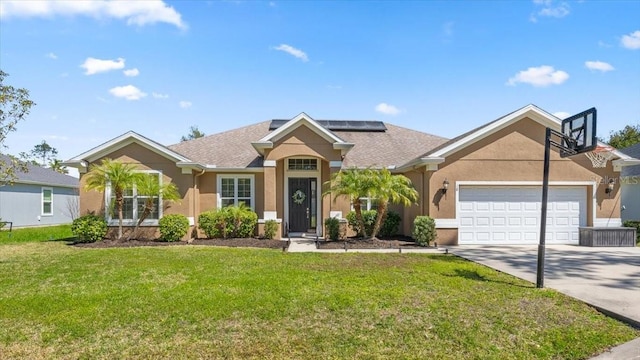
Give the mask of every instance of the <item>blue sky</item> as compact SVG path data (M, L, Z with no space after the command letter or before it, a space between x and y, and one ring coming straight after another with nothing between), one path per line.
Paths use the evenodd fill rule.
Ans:
M7 84L29 89L37 106L7 139L5 152L17 154L44 140L59 150L59 157L66 160L131 129L166 145L176 143L194 124L207 135L274 118L291 118L304 111L315 119L379 120L446 137L453 137L531 103L560 116L577 113L595 106L598 110L598 135L606 137L610 132L640 123L640 1L406 1L269 1L139 1L129 2L91 1L4 1L0 2L0 68L8 74Z

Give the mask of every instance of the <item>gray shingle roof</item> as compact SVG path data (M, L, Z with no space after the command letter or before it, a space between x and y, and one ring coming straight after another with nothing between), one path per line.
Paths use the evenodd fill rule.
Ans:
M50 169L39 166L28 164L27 166L28 172L17 172L16 174L17 178L16 183L34 183L43 185L79 188L79 179L71 176L59 173ZM11 162L10 158L8 156L0 154L0 158L7 164Z
M636 159L640 159L640 143L639 143L623 149L619 149L619 151ZM640 165L634 165L636 166L623 167L621 174L623 177L630 176L640 176Z
M345 157L343 166L348 167L355 166L362 167L373 166L378 167L399 166L412 160L429 150L447 141L445 138L385 123L387 131L383 132L349 131L332 131L335 135L344 140L355 145ZM194 161L223 168L234 168L257 167L262 166L262 159L251 144L252 141L257 141L271 132L269 128L270 120L252 125L168 146L172 150L178 152Z

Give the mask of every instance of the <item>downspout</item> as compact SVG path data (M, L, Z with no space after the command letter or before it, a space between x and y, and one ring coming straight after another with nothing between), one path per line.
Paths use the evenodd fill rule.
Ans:
M199 195L196 195L196 190L200 190L199 189L198 183L199 185L198 177L202 176L206 171L206 169L203 169L199 174L195 174L193 178L193 203L194 225L194 229L195 229L197 229L198 225L197 220L198 222L198 217L197 210L199 203ZM197 230L196 230L196 234L197 234Z
M422 209L421 211L421 215L428 215L426 214L425 213L425 203L427 203L429 198L430 198L429 194L425 194L425 172L423 169L421 172L421 188L423 196L424 197L421 205ZM426 199L427 201L424 200Z

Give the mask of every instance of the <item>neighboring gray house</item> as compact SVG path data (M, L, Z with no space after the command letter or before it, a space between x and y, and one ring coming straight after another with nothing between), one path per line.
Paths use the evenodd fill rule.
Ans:
M28 173L17 172L17 178L13 184L0 185L0 220L13 222L13 227L22 227L64 224L72 222L72 217L77 216L79 209L79 180L71 176L62 174L49 169L34 165L28 165ZM0 155L7 162L11 162L7 156Z
M633 166L624 167L621 173L621 207L622 205L621 217L622 221L629 220L640 220L640 165ZM620 150L621 152L634 158L640 159L640 143Z

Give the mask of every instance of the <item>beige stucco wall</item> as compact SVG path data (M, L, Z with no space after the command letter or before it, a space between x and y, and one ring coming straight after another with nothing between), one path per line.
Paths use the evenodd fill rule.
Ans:
M340 151L333 149L333 144L314 132L306 126L300 126L284 136L275 142L273 148L266 151L265 156L265 160L279 160L293 156L301 156L316 157L328 161L341 160Z
M160 155L137 144L133 143L112 152L106 157L126 163L135 165L138 170L154 170L162 172L163 183L173 182L178 188L181 197L181 201L166 204L163 210L163 214L168 214L179 213L189 217L194 216L195 212L194 206L193 176L189 174L186 175L182 174L180 169L175 166L175 162L171 161ZM92 212L99 214L104 214L105 204L104 193L93 190L88 191L85 187L86 174L80 174L80 212L82 215ZM142 229L140 233L147 237L159 236L156 227L150 227L147 229ZM103 158L99 158L91 162L91 164L100 164Z
M455 185L457 181L542 181L544 157L544 126L526 118L446 158L445 162L439 165L438 170L430 174L428 186L431 189L428 194L428 213L431 217L439 219L455 219L456 196ZM598 181L603 178L617 178L618 173L614 172L610 163L603 169L594 169L584 154L562 159L554 148L551 153L550 172L550 181ZM596 194L596 218L619 218L619 184L617 184L610 198L604 191L604 185L599 185ZM439 229L439 243L457 242L457 233L454 241L451 230ZM592 225L592 187L587 185L587 212L588 225ZM450 182L449 190L444 196L440 190L445 179Z

